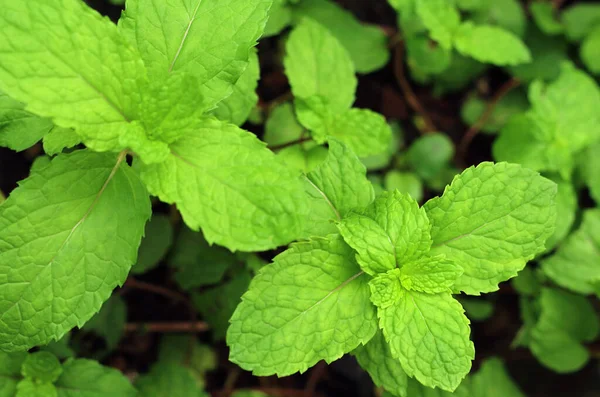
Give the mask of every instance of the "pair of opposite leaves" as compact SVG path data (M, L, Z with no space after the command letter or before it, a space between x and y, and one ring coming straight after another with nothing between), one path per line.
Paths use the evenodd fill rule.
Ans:
M230 359L257 375L287 375L307 369L320 360L333 361L363 345L368 349L374 343L381 347L381 361L371 365L384 365L386 355L400 364L401 375L414 377L426 386L454 390L470 369L474 351L469 335L469 323L460 304L452 297L452 291L476 295L497 290L499 283L515 276L529 260L544 249L544 242L553 232L556 216L554 201L557 185L534 172L513 164L484 163L457 176L441 197L433 198L421 208L410 198L397 192L386 192L365 207L344 213L338 223L339 233L295 244L278 256L256 276L231 319L227 339L231 352ZM380 327L387 343L381 343ZM329 204L340 201L337 196Z

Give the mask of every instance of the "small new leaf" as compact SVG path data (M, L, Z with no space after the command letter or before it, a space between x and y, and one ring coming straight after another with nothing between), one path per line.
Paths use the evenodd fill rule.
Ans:
M409 290L430 293L437 293L450 291L450 289L463 272L462 268L450 260L446 259L444 255L437 255L435 256L424 256L414 262L410 262L402 266L400 270L400 277L401 283L404 288Z
M371 300L373 304L379 308L384 309L389 307L396 303L402 297L402 288L400 282L400 276L399 269L396 268L384 273L377 275L369 281L369 286L371 293Z

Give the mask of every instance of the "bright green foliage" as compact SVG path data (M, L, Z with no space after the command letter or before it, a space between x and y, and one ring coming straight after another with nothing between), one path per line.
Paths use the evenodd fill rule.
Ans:
M485 24L494 25L507 31L512 33L518 37L522 37L525 31L527 25L527 21L523 4L518 0L496 0L492 1L484 0L477 0L481 2L481 6L477 8L469 18L477 24Z
M452 51L439 45L432 45L430 38L423 36L418 36L410 37L409 35L406 39L407 63L413 75L422 74L426 76L431 75L436 75L445 71L450 66L453 56Z
M541 363L560 373L575 371L583 367L589 358L589 353L582 343L594 340L600 332L600 322L594 308L586 298L556 289L543 288L539 300L541 311L539 319L532 332L531 350Z
M379 274L369 281L369 286L371 294L371 302L379 308L384 309L389 307L396 303L402 297L402 290L400 280L400 269L395 268L384 273Z
M289 5L287 0L274 0L271 8L269 12L269 16L264 30L263 38L277 35L284 29L292 22L292 9Z
M454 45L458 52L466 56L470 56L479 61L485 63L489 63L502 66L515 65L526 63L531 61L531 54L525 45L521 42L519 38L512 33L497 27L489 25L475 25L471 22L464 22L458 29L454 37Z
M581 46L580 51L580 56L583 62L587 68L591 72L596 75L600 74L600 20L597 25L584 40Z
M448 50L452 48L452 40L455 32L458 28L460 24L460 15L458 11L451 2L444 0L417 0L416 10L417 14L429 32L432 39L436 41L441 47Z
M568 64L564 64L559 79L547 85L540 81L533 82L529 90L529 98L532 106L529 111L513 118L505 127L494 144L493 150L495 159L519 163L534 170L558 171L566 179L570 179L575 160L575 154L590 144L600 139L600 113L596 112L600 105L600 90L592 78Z
M556 211L554 200L556 193L556 185L538 174L515 164L499 163L483 163L478 166L469 168L454 180L441 197L432 199L424 205L432 225L431 236L433 240L431 255L445 254L446 258L464 267L464 273L456 282L454 290L474 295L497 290L499 283L513 277L538 253L543 251L545 241L553 232L556 219Z
M170 145L170 155L166 162L151 165L139 164L140 174L150 193L169 203L176 203L188 226L195 231L201 227L209 244L215 242L232 250L266 250L288 243L299 235L302 225L302 210L305 206L303 188L299 178L295 177L293 171L282 165L264 145L251 134L232 125L206 118L202 126Z
M211 107L231 94L236 83L247 67L251 48L262 33L267 19L267 12L273 0L263 0L255 1L250 5L244 0L209 1L193 0L173 0L156 2L151 0L129 0L125 13L119 23L120 31L134 47L138 49L147 68L149 77L152 81L165 81L171 72L183 72L196 79L206 106Z
M570 235L566 241L561 245L556 253L542 262L542 266L544 273L560 286L582 294L590 294L596 291L593 281L600 278L600 209L594 209L584 212L582 224L576 232Z
M27 353L6 353L0 350L0 396L5 397L13 397L16 392L17 384L20 379L20 372L22 364L27 357Z
M232 94L217 105L219 106L214 110L214 115L221 120L228 121L239 126L243 124L248 118L252 110L257 105L258 97L256 91L258 84L258 80L260 76L259 61L257 52L253 49L250 53L249 63L248 66L234 86Z
M137 392L126 377L119 371L111 368L105 367L92 360L78 359L69 359L63 365L63 372L61 376L55 384L58 390L58 397L99 397L104 396L127 397L133 397L137 395Z
M306 224L305 236L324 236L330 233L335 233L336 229L332 221L339 221L353 210L359 210L367 206L374 198L373 187L366 177L366 170L358 158L350 151L348 147L336 141L331 141L329 145L329 153L327 159L320 166L305 177L305 185L309 200L308 218Z
M387 47L387 37L378 27L366 25L357 20L354 15L341 7L335 2L328 0L301 0L293 9L294 20L300 21L304 18L310 18L324 26L346 49L353 62L357 72L362 73L368 73L381 68L388 62L389 54Z
M185 367L172 362L159 362L153 366L148 374L137 379L136 386L141 396L150 397L167 397L176 395L194 397L208 397L208 394L204 392L192 373Z
M589 188L590 194L597 204L600 204L600 142L598 142L588 148L585 152L579 167Z
M469 321L465 316L461 305L449 293L429 294L413 291L403 290L397 305L378 310L380 325L391 349L392 356L399 358L402 367L409 376L414 377L425 386L436 387L452 391L459 385L463 377L469 372L474 354L474 347L469 338Z
M117 347L123 334L127 317L127 308L122 298L118 295L113 295L108 301L104 303L100 311L85 324L84 329L96 333L105 339L108 348L112 350Z
M391 191L397 190L402 193L410 195L415 201L420 202L423 198L423 186L421 180L415 174L396 171L389 171L384 178L384 186L386 190Z
M369 299L368 277L355 262L353 250L338 235L331 235L326 238L316 238L311 241L293 244L289 249L275 258L273 264L264 267L253 280L248 291L232 317L226 340L230 348L230 360L257 375L275 374L282 376L304 371L320 360L333 361L371 339L377 330L375 310Z
M387 391L398 397L408 397L407 392L408 377L397 360L392 355L389 346L385 340L382 332L378 331L372 339L367 344L356 349L352 353L356 358L361 367L367 371L377 386L381 386Z
M145 233L138 251L138 260L136 264L132 269L132 274L141 274L157 266L170 248L173 242L173 227L168 217L162 214L154 214L146 225L145 229Z
M290 103L286 102L272 109L265 124L265 132L262 138L269 146L276 146L281 145L298 140L302 135L304 128L297 121L293 105Z
M51 353L60 359L64 359L71 358L75 357L75 352L69 345L71 338L71 333L66 333L60 340L56 341L52 341L45 346L40 347L40 351L45 351Z
M556 226L554 233L546 242L546 251L549 251L565 238L570 231L575 220L578 204L577 194L572 184L559 177L549 178L557 184L556 206L557 210Z
M523 90L513 90L499 100L494 107L492 112L486 122L481 129L482 132L491 133L496 133L502 129L513 115L526 111L529 107L529 103ZM473 96L463 103L461 111L461 115L464 122L469 125L475 124L484 113L489 103L477 97Z
M42 383L51 383L56 381L63 371L60 363L56 357L50 353L44 352L36 352L38 353L29 354L23 363L21 370L21 374L26 378Z
M461 267L444 257L444 255L436 256L425 256L416 261L405 264L400 270L400 278L402 286L408 290L429 293L435 293L448 292L454 284L463 271Z
M57 397L58 395L56 388L53 384L49 383L38 383L33 381L29 379L24 379L19 382L17 386L17 392L15 397L27 397L31 396L42 397Z
M502 361L497 358L492 358L485 361L477 373L471 377L470 387L471 397L524 397L524 395L509 376Z
M533 2L529 8L534 21L539 29L547 35L555 35L563 33L564 28L561 22L556 19L555 10L551 2Z
M395 247L384 229L374 220L366 216L354 214L342 220L338 228L345 241L349 245L357 252L356 259L362 270L371 275L375 275L378 273L384 273L396 267Z
M581 41L593 30L596 25L600 24L600 5L589 3L579 3L568 8L560 15L565 28L565 33L568 39L572 41Z
M73 129L54 126L50 131L50 132L43 137L43 146L45 153L51 156L61 153L66 148L71 148L81 143L81 138Z
M53 123L48 119L39 117L25 110L25 106L0 91L0 146L7 147L16 151L21 151L33 146L37 142L52 129Z
M26 179L0 208L0 347L7 350L23 350L58 339L74 326L81 326L97 311L115 287L122 284L135 261L145 222L150 216L150 205L146 190L135 173L123 162L124 156L92 153L86 150L56 157L51 163Z

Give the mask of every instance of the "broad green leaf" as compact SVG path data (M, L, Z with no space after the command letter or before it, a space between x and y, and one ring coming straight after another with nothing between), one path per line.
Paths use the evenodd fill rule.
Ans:
M578 200L577 193L571 183L566 181L559 177L553 177L551 178L557 185L556 205L557 211L557 217L555 230L553 234L546 242L546 251L550 251L554 248L568 235L575 220L578 207Z
M53 156L62 152L66 148L71 148L81 143L81 138L73 129L54 126L50 131L50 132L43 137L43 147L46 154Z
M284 163L290 167L302 172L307 173L311 172L324 162L328 155L328 151L326 147L318 145L314 142L306 142L306 143L290 146L283 149L277 152L277 157Z
M214 114L218 119L231 122L233 124L240 126L245 123L258 101L258 96L256 92L260 75L260 71L258 53L253 49L250 53L249 64L234 86L232 94L227 98L220 102L214 112Z
M353 63L347 51L342 45L325 27L310 19L304 19L291 33L286 45L286 55L284 59L285 70L295 98L305 99L315 96L320 96L325 102L329 110L334 114L340 113L349 109L354 101L354 96L357 84Z
M303 372L321 360L332 362L362 344L366 344L374 335L377 329L375 308L369 299L368 277L354 261L354 252L339 235L331 235L326 238L317 238L311 241L293 244L289 249L275 258L273 263L264 267L254 279L231 319L227 335L227 342L230 348L230 360L258 376L271 375L285 376L299 371ZM277 354L273 354L274 345L278 346Z
M279 146L300 139L304 131L303 126L297 121L292 103L286 102L272 109L265 124L265 131L263 139L269 146Z
M227 270L238 262L236 256L225 248L217 246L210 246L201 233L193 231L184 226L177 237L173 252L168 259L169 265L176 270L174 278L182 289L187 290L213 284L219 283L223 278Z
M52 128L53 124L51 120L37 116L25 110L25 105L0 92L0 146L4 146L16 151L22 151L32 146L45 136Z
M407 392L407 388L408 378L398 360L392 356L391 352L382 332L378 331L375 335L365 346L361 346L352 352L361 367L367 371L376 385L382 387L389 392L398 397L408 397Z
M436 75L446 70L451 64L453 54L450 48L445 48L439 45L433 45L430 39L426 36L410 36L406 38L407 63L412 73L419 73L427 76L432 74Z
M0 89L16 100L27 104L27 110L39 116L50 118L60 127L75 128L88 146L99 151L122 149L119 139L121 134L127 131L129 122L137 117L136 107L139 100L140 84L145 77L145 71L139 55L127 46L114 24L108 19L102 17L80 0L51 1L35 0L20 2L1 0L0 6L4 11L0 17L0 51L2 55L0 62Z
M380 325L389 344L392 356L398 358L407 375L415 378L425 386L436 387L449 391L454 391L469 371L475 354L473 344L469 339L470 332L469 323L460 304L449 293L431 294L405 290L397 304L386 309L378 309Z
M385 309L395 304L402 296L402 287L400 281L400 271L397 267L384 273L379 273L369 281L369 288L371 293L370 298L372 303L379 308Z
M573 294L556 289L544 288L541 293L539 302L541 309L540 317L531 334L532 340L530 346L533 353L543 364L560 373L576 371L583 367L589 358L589 352L580 343L594 340L598 336L600 329L600 323L593 307L585 297Z
M59 155L48 165L24 180L0 208L0 348L7 350L24 350L59 339L74 326L81 326L99 310L103 302L108 299L113 289L124 282L131 267L135 262L145 223L150 216L150 203L146 190L137 176L124 161L124 155L100 154L85 150L66 155Z
M193 374L185 366L170 362L159 362L152 367L149 373L144 375L137 379L135 386L139 390L140 396L149 397L168 397L172 396L207 397L210 395L203 391Z
M229 324L229 320L240 302L242 295L247 291L250 284L251 278L250 274L247 272L242 272L226 282L212 288L199 292L192 292L192 298L193 304L203 317L211 325L212 335L214 340L224 340Z
M312 19L326 27L329 32L338 39L348 52L358 73L369 73L381 68L389 61L389 51L387 45L387 37L380 28L361 23L353 14L332 1L326 0L303 0L293 7L294 18L300 20L305 17Z
M390 164L392 160L404 144L403 139L403 134L402 129L398 122L391 122L389 123L392 134L392 136L387 149L383 152L369 156L362 156L361 161L367 168L367 170L372 171L381 170L387 168Z
M535 2L530 4L529 9L534 21L539 29L547 35L556 35L560 34L565 30L561 22L557 20L555 8L551 2Z
M452 42L454 34L461 22L460 14L453 3L445 0L417 0L416 12L429 32L432 39L436 41L441 47L448 50L452 48Z
M424 209L418 207L418 203L408 196L397 191L381 193L372 204L364 211L364 215L369 217L376 221L386 232L394 246L397 264L402 265L410 262L426 254L431 245L430 229L431 227Z
M288 243L298 237L302 229L303 211L306 207L302 183L294 172L281 164L254 135L235 126L212 119L206 119L200 127L170 145L170 156L164 163L149 165L138 163L141 177L151 193L167 203L176 203L187 225L195 231L201 228L208 242L222 245L232 250L254 251L271 249Z
M515 164L501 163L495 164L486 162L466 170L454 179L441 196L428 201L424 206L432 225L431 234L433 241L430 255L446 254L446 258L463 267L464 273L456 282L454 290L473 295L497 290L499 283L513 277L538 253L543 252L545 240L553 234L556 218L555 198L557 189L555 184L532 171Z
M590 294L595 292L594 280L600 278L600 209L595 209L584 212L583 221L579 229L568 237L555 254L548 258L543 260L542 267L544 273L559 285L581 294Z
M63 372L61 376L55 384L58 390L58 397L103 397L107 396L116 397L133 397L137 396L137 392L126 377L118 370L100 365L97 361L82 359L69 359L63 365Z
M531 62L531 55L528 49L525 45L517 36L510 32L494 26L488 25L475 25L469 21L462 24L458 29L454 37L454 46L462 55L469 56L481 62L502 66L516 65Z
M173 242L173 227L168 216L155 213L145 227L145 233L138 251L138 259L136 264L131 269L132 274L142 274L156 267L164 257L170 248Z
M274 0L273 5L269 11L269 15L264 31L263 38L266 37L274 36L278 34L289 25L291 24L292 20L292 9L289 5L287 0Z
M59 361L53 354L44 351L33 353L28 355L23 363L21 370L21 374L26 378L33 380L40 383L51 383L56 381L63 371L63 370Z
M483 0L481 6L471 14L470 19L477 24L486 24L493 25L508 31L520 37L524 34L527 24L527 16L523 4L518 0Z
M305 237L316 236L324 236L328 234L337 232L333 221L340 220L354 210L360 210L370 204L374 198L373 187L366 177L366 170L355 154L344 145L334 140L329 143L329 153L327 159L316 169L308 174L305 178L306 191L309 198L309 204L308 219L306 223Z
M125 12L119 22L120 31L134 47L138 49L148 69L149 78L153 81L164 81L170 73L180 71L196 79L206 105L215 105L232 93L234 86L247 67L251 49L262 34L272 0L257 0L250 3L244 0L169 0L165 1L143 0L129 0Z
M92 331L105 339L107 348L112 351L117 348L120 340L123 335L127 317L127 307L123 299L118 295L113 295L109 300L104 303L100 311L86 323L83 329L88 331Z
M526 95L523 90L512 90L498 101L495 105L492 112L481 129L482 132L493 134L501 130L514 115L524 112L529 108L529 103ZM489 103L478 97L471 96L463 104L461 111L461 116L464 122L468 125L473 125L478 122L488 107Z
M578 3L567 8L561 15L561 20L564 25L567 38L572 41L581 41L594 29L596 25L600 24L600 5L591 3Z
M22 364L27 357L27 353L23 352L15 353L7 353L0 350L0 397L14 397L16 392L17 384L21 379L21 374L20 372Z
M426 134L414 141L408 150L407 155L407 161L419 176L425 180L429 180L436 177L440 173L442 169L446 167L453 157L455 152L453 143L447 135L440 133Z
M600 74L600 20L597 27L596 26L584 40L580 48L580 57L584 64L590 72L597 75Z
M396 267L395 247L384 229L374 220L368 217L356 214L352 214L341 221L337 226L346 243L352 247L357 252L356 259L362 270L371 275L375 275L379 273L384 273Z
M449 291L463 271L461 267L449 260L442 255L436 256L424 256L417 260L406 264L400 269L400 278L402 286L408 290L429 293L437 293Z
M420 179L413 173L402 172L393 170L387 173L384 178L384 184L385 190L392 191L396 190L413 198L415 201L420 202L423 198L423 185Z
M580 166L582 173L587 184L591 195L598 205L600 205L600 141L588 147L584 153Z
M28 379L22 379L17 385L17 394L13 397L28 397L32 396L39 397L57 397L58 395L56 387L51 383L44 382L42 383L38 382Z
M526 397L510 377L503 362L497 358L492 358L485 361L481 366L477 373L471 377L470 385L472 396L479 397Z

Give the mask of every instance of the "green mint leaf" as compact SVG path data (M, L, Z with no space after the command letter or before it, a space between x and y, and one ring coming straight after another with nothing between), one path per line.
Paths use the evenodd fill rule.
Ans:
M559 76L561 69L561 65L565 62L569 61L570 57L568 50L568 42L562 37L545 35L537 29L533 28L528 28L525 43L529 49L532 55L532 62L507 68L513 76L524 82L531 82L538 79L546 81L550 81L555 80Z
M556 209L554 201L557 189L555 184L532 171L515 164L501 163L482 163L476 167L469 168L454 179L441 196L428 201L424 206L432 225L431 234L433 241L431 255L445 254L446 258L463 267L464 273L456 282L454 289L473 295L497 290L499 283L513 277L537 254L543 251L545 242L553 233L556 220Z
M192 301L197 310L201 313L204 319L210 324L212 332L213 340L221 340L225 339L230 319L241 300L242 295L247 291L251 281L251 277L248 271L244 271L228 281L212 288L199 292L192 293Z
M566 241L561 245L556 253L542 262L542 269L547 276L559 285L581 294L592 294L596 289L593 280L600 278L600 209L594 209L584 212L583 221L579 229L568 237Z
M51 120L37 116L25 110L25 105L0 92L0 146L7 147L16 151L22 151L32 146L45 136L52 128L53 124Z
M353 214L342 220L337 226L346 243L352 247L357 252L356 259L362 270L371 275L375 275L379 273L384 273L396 267L396 263L395 248L390 238L384 229L374 220L363 215Z
M493 25L508 31L519 37L523 36L528 25L527 16L522 3L518 0L497 0L495 1L484 1L482 5L470 15L470 19L475 23L481 25Z
M46 154L53 156L62 152L66 148L71 148L81 143L81 138L73 129L54 126L43 138L43 147Z
M533 19L538 28L544 33L548 35L556 35L560 34L565 30L561 22L557 20L555 7L549 2L534 2L529 7Z
M450 65L441 73L435 76L434 89L434 95L442 95L451 92L456 92L464 88L471 83L490 66L468 57L460 55L459 53L453 53Z
M106 396L123 397L134 397L138 395L137 392L126 377L119 371L112 368L102 366L97 361L82 359L69 359L63 365L63 372L61 376L55 384L58 390L58 397L102 397Z
M367 371L376 385L382 387L387 391L398 397L408 397L407 392L407 388L408 378L398 360L393 357L382 332L378 331L375 335L366 345L359 347L351 353L356 357L360 366Z
M161 214L154 214L146 226L144 236L138 251L138 259L136 264L132 267L131 272L134 274L142 274L156 267L165 256L173 243L173 234L174 236L173 226L168 216Z
M408 195L416 201L419 202L423 199L423 183L416 174L408 172L393 171L387 172L384 178L384 184L385 190L392 191L397 190L402 193Z
M0 41L4 42L0 64L0 89L15 99L27 104L27 110L37 115L50 118L60 127L75 128L88 146L99 151L120 149L119 136L127 130L128 122L136 118L136 105L139 100L139 84L145 77L144 66L137 53L130 49L119 34L115 25L107 18L102 17L83 2L76 0L67 0L60 2L50 2L42 0L2 4L5 11L0 18L3 28L0 34ZM26 54L17 43L27 43ZM97 67L101 61L102 68Z
M339 235L331 235L326 238L316 238L311 241L293 244L289 249L275 258L273 263L264 267L254 279L232 317L227 334L227 342L230 347L230 360L258 376L275 374L285 376L299 371L303 372L321 360L331 362L370 340L377 330L375 307L370 302L367 276L354 261L354 252ZM277 354L273 354L274 343L278 346Z
M138 378L135 384L141 396L150 397L166 397L176 395L180 396L201 397L208 397L208 394L203 391L193 374L184 366L169 362L164 364L159 362L152 367L149 373Z
M570 40L578 42L583 40L600 22L600 4L592 4L582 3L580 4L575 4L565 9L561 16L562 23L564 24L566 37Z
M436 133L423 136L414 141L408 150L407 155L407 160L421 178L428 180L436 177L448 164L452 159L454 155L454 145L447 135L440 133Z
M88 321L82 329L93 332L105 339L108 349L113 350L117 348L120 340L123 335L127 318L127 307L123 299L118 295L113 295L110 299L103 304L101 310Z
M58 393L56 387L51 383L43 383L35 382L29 379L23 379L18 383L17 388L17 392L13 397L28 397L32 396L39 397L57 397Z
M441 0L417 0L416 12L429 32L432 39L436 41L442 48L449 50L452 48L452 41L454 34L459 27L461 22L460 14L452 2Z
M304 131L303 126L297 121L293 106L290 102L285 102L272 109L265 124L265 131L263 139L269 146L279 146L300 139Z
M600 332L600 323L593 307L585 297L555 289L543 288L539 300L541 311L539 319L532 331L530 347L533 353L541 363L559 373L573 372L582 368L589 359L589 351L580 343L594 340Z
M65 359L75 357L75 353L73 349L69 345L71 338L71 334L67 332L60 340L56 341L52 341L45 346L40 347L40 350L48 352L54 355L60 359Z
M587 68L591 72L596 75L600 74L600 26L596 26L584 40L580 48L580 57L584 64Z
M137 176L124 161L124 155L100 154L85 150L66 155L59 155L48 165L24 180L0 208L0 279L5 280L0 286L0 348L7 350L25 350L33 346L46 344L53 339L58 339L75 326L81 327L101 306L115 287L122 284L135 260L145 224L150 215L150 203L146 190Z
M336 228L332 221L339 221L353 210L359 210L370 204L374 198L373 187L366 177L366 169L352 151L346 146L336 141L332 140L329 145L328 157L320 166L306 176L305 181L306 191L309 197L309 211L304 236L324 236L330 233L336 233Z
M315 96L320 96L333 114L341 113L349 109L353 103L357 82L353 63L347 51L342 45L325 27L310 19L304 19L291 33L286 45L286 55L284 59L285 70L292 88L293 93L296 98L305 99Z
M426 253L429 249L432 243L430 235L430 224L424 209L419 207L417 203L409 196L401 193L397 191L381 193L374 202L365 210L363 215L367 216L374 220L385 230L395 249L396 263L402 265L417 259Z
M388 38L380 28L362 23L351 13L332 1L326 0L303 0L296 5L293 10L295 19L310 18L324 26L332 35L336 37L348 52L358 73L369 73L379 69L388 63L389 51L387 47Z
M138 49L148 69L149 78L153 81L164 81L171 72L184 72L196 79L207 106L213 106L231 94L234 86L247 67L250 51L262 33L267 19L267 14L273 0L258 0L249 4L244 0L179 0L172 2L156 2L152 0L129 0L127 4L127 8L119 23L120 30L132 45Z
M252 134L232 125L208 117L200 126L169 146L170 154L165 162L158 164L148 164L138 163L141 177L151 193L167 203L176 203L187 225L194 230L201 228L208 242L220 244L232 250L257 251L271 249L290 242L298 237L302 231L303 213L306 205L304 189L300 179L294 172L278 162L274 155Z
M415 261L404 264L400 270L400 278L402 286L407 290L431 293L437 293L450 291L450 289L462 274L463 270L460 266L449 260L443 255L425 256Z
M287 0L274 0L271 8L269 12L269 17L264 30L263 38L277 35L284 29L291 24L292 20L292 7L289 5Z
M370 297L373 304L378 307L384 309L389 307L396 303L402 296L402 290L400 282L400 273L399 269L395 268L385 273L378 274L368 282L371 294Z
M532 58L530 52L523 42L514 34L501 28L489 25L475 25L470 21L463 23L458 29L454 37L454 45L458 52L465 56L469 56L483 63L489 63L500 66L516 65L530 62Z
M472 298L470 299L461 299L460 302L464 309L468 318L473 321L484 321L488 319L493 315L494 311L494 304L489 301L481 299Z
M450 66L453 55L451 49L443 47L439 45L432 45L431 40L426 36L410 36L406 38L406 49L407 63L414 78L418 75L422 75L427 76L432 75L436 75L445 71Z
M26 378L42 383L52 383L56 381L63 371L63 370L59 361L53 354L46 352L38 352L29 354L23 363L21 370L21 374Z
M590 194L596 203L600 205L600 142L590 145L584 153L580 163L580 169L588 186Z
M11 353L7 353L0 350L0 396L5 397L13 397L16 393L17 385L21 378L21 367L28 354L25 352Z
M548 178L557 184L556 206L557 210L556 226L553 234L548 239L545 244L547 252L555 248L570 232L574 222L578 208L578 200L577 193L571 183L559 177Z
M252 49L250 53L249 64L234 86L232 94L227 98L220 102L214 112L214 114L218 119L231 122L233 124L240 126L246 122L251 112L255 107L258 101L258 96L256 92L260 75L259 61L257 51Z
M399 359L403 369L410 376L415 378L425 386L436 387L453 392L470 370L474 352L473 344L469 339L470 332L469 323L460 304L449 293L429 294L413 291L403 290L400 298L397 304L388 308L377 310L380 324L393 356Z
M477 373L471 377L470 385L472 396L483 397L503 397L507 396L516 397L525 397L514 381L510 377L503 362L497 358L492 358L483 362Z

